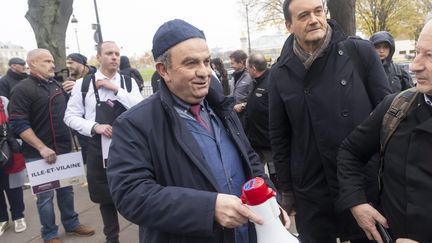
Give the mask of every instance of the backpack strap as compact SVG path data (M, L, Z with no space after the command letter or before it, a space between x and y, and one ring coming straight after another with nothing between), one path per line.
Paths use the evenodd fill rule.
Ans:
M82 100L83 106L85 106L85 98L87 94L89 87L91 81L95 79L95 75L93 74L89 75L86 75L83 79L83 80L81 88Z
M128 75L122 75L122 76L124 79L125 84L127 92L130 93L132 89L132 80L130 76ZM122 88L124 88L123 85Z
M366 68L364 62L361 61L359 55L357 44L354 39L359 39L359 37L348 37L346 40L342 41L342 44L349 57L353 64L353 66L357 73L358 73L362 80L364 80L366 72Z
M416 99L419 93L417 92L415 87L408 89L403 91L396 95L389 108L384 115L382 122L380 138L380 164L378 178L380 193L381 195L382 185L382 175L384 168L384 153L389 140L396 130L399 125L401 121L405 119L410 108Z
M408 89L401 92L395 97L386 113L383 118L381 131L380 146L380 151L382 155L390 138L393 134L402 120L405 118L409 109L415 100L418 94L415 87Z
M85 98L88 92L90 82L95 80L95 75L93 74L84 76L81 88L82 100L83 105L85 106ZM132 81L130 76L126 75L121 75L121 88L124 88L125 85L128 93L130 93L132 89Z

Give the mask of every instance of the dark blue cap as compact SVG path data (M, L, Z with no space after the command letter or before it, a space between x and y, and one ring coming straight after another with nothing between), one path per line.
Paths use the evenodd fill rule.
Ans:
M23 59L16 57L14 57L10 59L8 63L9 67L10 66L13 64L17 64L25 66L26 64L26 63Z
M72 53L68 55L66 59L71 59L76 62L81 63L79 64L86 65L87 63L87 58L83 55L79 53Z
M205 39L205 36L203 32L194 26L182 20L178 19L174 19L165 23L159 27L155 34L153 38L153 47L152 52L155 60L170 48L179 43L186 40L193 38L200 38Z

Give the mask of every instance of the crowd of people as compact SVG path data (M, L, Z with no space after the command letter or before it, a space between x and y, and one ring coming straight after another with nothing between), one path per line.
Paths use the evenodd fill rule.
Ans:
M86 170L89 198L99 206L106 243L120 243L118 213L139 227L140 243L185 242L257 242L253 225L266 223L240 200L242 185L251 178L262 177L268 186L277 191L280 213L286 228L290 227L290 216L294 216L299 239L301 243L370 242L395 242L399 243L432 242L432 209L430 198L432 186L431 146L432 142L432 20L427 21L417 41L415 57L409 69L416 74L416 85L406 71L392 61L396 43L390 32L382 31L373 34L369 40L347 37L336 21L328 19L321 0L285 0L282 6L286 27L291 34L287 39L276 62L271 67L262 53L248 54L242 50L235 50L228 56L233 73L230 78L221 58L211 58L204 31L178 18L162 24L154 34L152 51L156 70L152 77L153 95L144 99L141 92L145 82L137 69L131 67L128 57L120 55L120 50L114 41L100 42L97 47L98 68L88 65L86 56L73 52L65 58L69 76L62 82L55 80L53 55L46 49L31 50L26 59L12 58L6 75L0 79L0 108L8 114L10 130L22 143L21 149L27 163L43 159L49 164L56 163L58 155L70 153L78 141ZM88 237L95 233L92 227L81 224L74 206L73 186L36 193L42 239L48 243L60 243L53 202L55 194L61 217L61 222L67 233ZM25 181L25 171L9 173L0 167L0 237L9 228L8 201L15 232L24 232L27 227L24 214L23 185ZM111 142L107 159L104 153L106 139Z

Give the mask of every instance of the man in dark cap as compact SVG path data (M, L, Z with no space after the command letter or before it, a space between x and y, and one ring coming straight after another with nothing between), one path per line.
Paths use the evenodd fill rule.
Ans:
M235 242L239 243L256 242L256 237L247 233L254 230L248 220L263 223L253 212L243 205L239 198L243 183L255 176L263 177L269 185L274 186L265 174L260 160L249 144L233 108L234 98L225 96L214 89L210 83L212 72L210 65L210 54L203 32L182 20L176 19L165 23L157 30L153 40L153 55L156 61L156 68L161 78L158 92L121 115L113 125L113 137L108 159L107 175L111 194L116 207L123 216L140 227L140 243L171 242ZM288 222L287 214L282 212Z
M10 100L10 93L13 87L20 81L26 78L27 78L26 67L26 63L23 59L16 57L10 59L8 63L9 67L7 74L0 79L0 96L2 96L6 97Z
M70 93L72 89L75 84L75 81L89 74L95 73L96 72L96 68L92 66L87 65L87 58L83 55L79 53L72 53L67 56L66 61L66 66L69 72L69 76L63 83L63 87L66 92Z

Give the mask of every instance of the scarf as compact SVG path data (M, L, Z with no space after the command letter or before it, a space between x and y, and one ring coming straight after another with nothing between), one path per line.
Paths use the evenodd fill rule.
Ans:
M305 52L298 42L297 38L295 38L293 48L294 54L298 57L305 67L306 70L308 70L312 64L317 58L321 56L323 52L328 46L331 40L332 34L332 30L330 26L328 24L327 29L325 36L322 41L322 43L312 54Z

